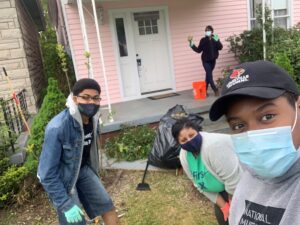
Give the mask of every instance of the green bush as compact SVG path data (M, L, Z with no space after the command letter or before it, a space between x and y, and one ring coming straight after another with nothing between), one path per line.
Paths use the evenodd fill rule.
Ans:
M47 27L46 31L42 32L40 39L41 47L43 58L43 65L45 74L47 79L52 78L56 79L58 81L58 85L60 89L66 96L70 93L68 85L68 80L66 77L65 72L66 68L68 72L68 77L70 81L71 86L76 82L75 74L71 58L65 53L64 64L62 64L60 54L62 54L62 51L60 52L57 51L58 46L56 39L56 31L51 27Z
M0 208L6 204L11 203L15 201L15 197L18 192L22 186L22 184L28 176L36 176L36 172L38 163L38 158L40 154L42 147L44 137L44 133L46 126L51 119L65 107L65 97L58 87L57 81L52 78L49 78L48 83L47 93L44 99L41 107L39 112L34 119L31 128L31 136L29 137L27 150L28 154L24 165L20 167L8 165L8 159L4 159L0 160Z
M24 166L18 167L16 166L12 166L5 171L0 177L0 208L2 208L8 203L13 201L15 194L19 191L20 187L20 183L27 177L28 173L28 169Z
M105 149L106 155L110 158L116 158L117 160L121 160L132 161L140 159L145 159L151 151L155 137L155 131L146 125L134 127L130 127L125 125L122 128L118 136L112 138L107 140L105 144Z
M245 31L239 35L233 35L225 40L230 43L229 50L230 52L234 53L235 56L239 61L241 63L249 61L253 61L263 59L263 41L262 20L262 16L261 3L256 10L257 14L257 26L249 31ZM265 19L266 41L266 47L268 50L273 37L272 32L272 28L271 11L266 7Z
M270 18L270 12L267 8L266 17L266 21L265 25L266 33L266 59L271 61L277 64L282 67L289 72L298 85L300 84L300 24L291 29L274 28L270 25L272 25L272 21ZM248 31L245 31L239 35L234 35L228 38L230 52L234 53L235 57L239 60L240 63L248 61L252 61L259 60L263 59L263 52L262 31L261 10L258 10L258 26L252 30Z
M47 94L44 99L41 107L38 114L36 116L33 121L31 129L31 135L28 141L29 151L34 157L36 160L39 157L42 147L44 136L44 132L47 125L50 120L57 114L64 109L65 105L66 99L64 95L58 87L57 81L52 78L49 78L48 83Z
M2 175L9 167L10 166L9 159L8 157L3 157L5 158L0 159L0 176L2 176Z

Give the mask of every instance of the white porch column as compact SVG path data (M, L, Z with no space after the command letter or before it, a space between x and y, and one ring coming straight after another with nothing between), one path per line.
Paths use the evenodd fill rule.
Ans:
M263 37L263 59L266 60L266 38L265 23L265 0L262 0L262 21Z
M109 122L113 122L113 118L112 114L110 97L108 84L107 79L106 68L103 54L103 50L102 45L100 32L99 27L98 18L96 9L95 0L92 0L93 14L94 19L95 23L97 36L97 40L98 44L100 57L102 68L104 80L104 82L106 93L107 100L109 113Z
M84 15L82 3L82 0L77 0L77 5L79 14L81 30L82 32L84 44L84 47L85 51L90 53L90 51L89 46L87 33L86 28ZM92 62L92 58L91 55L89 59L88 72L88 77L90 78L94 78L93 67Z

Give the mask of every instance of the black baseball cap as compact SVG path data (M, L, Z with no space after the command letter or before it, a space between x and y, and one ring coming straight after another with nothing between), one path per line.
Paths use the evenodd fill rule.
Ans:
M209 116L212 121L216 121L223 115L226 113L229 101L234 96L247 96L260 98L265 99L273 99L278 97L282 95L283 93L288 92L299 95L298 89L296 84L288 73L284 70L278 66L271 62L267 61L260 60L258 61L242 63L233 70L229 76L225 78L222 88L221 92L221 96L214 102L210 109Z
M99 95L101 92L101 88L97 81L93 80L95 79L87 78L83 78L79 80L73 85L72 92L74 96L76 96L84 90L87 89L93 89L97 91L98 91Z

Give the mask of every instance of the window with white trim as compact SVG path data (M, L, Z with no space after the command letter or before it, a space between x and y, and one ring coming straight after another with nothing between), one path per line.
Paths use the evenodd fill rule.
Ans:
M271 14L273 22L274 27L281 27L286 29L290 27L291 21L290 23L291 11L291 6L290 1L292 0L266 0L265 2L267 7L271 10ZM256 12L257 8L261 3L262 5L262 0L249 0L250 12L250 27L251 29L257 26L256 18L257 14Z

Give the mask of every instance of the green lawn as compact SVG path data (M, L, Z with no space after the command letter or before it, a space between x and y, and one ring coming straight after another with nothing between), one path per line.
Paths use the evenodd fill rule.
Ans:
M175 172L148 172L145 182L150 183L151 191L135 191L136 186L141 180L143 172L121 171L108 171L103 179L104 183L112 197L119 214L124 214L120 219L120 225L216 225L217 223L214 217L213 210L213 205L200 194L193 186L186 176L175 176ZM5 210L0 210L0 224L11 225L23 224L34 225L54 225L58 224L55 213L41 188L35 198L20 207L12 206ZM116 179L118 177L121 179Z

